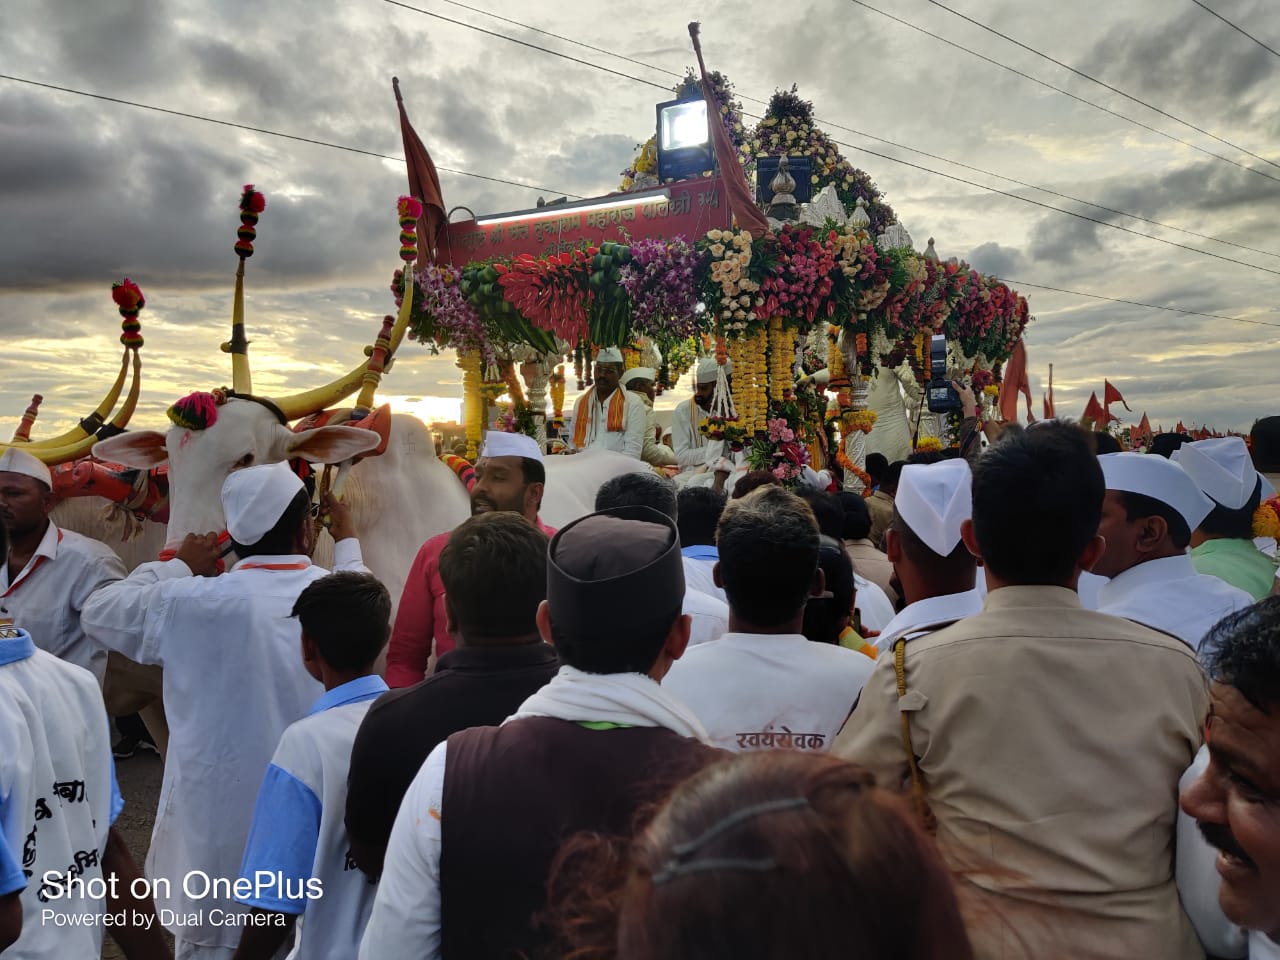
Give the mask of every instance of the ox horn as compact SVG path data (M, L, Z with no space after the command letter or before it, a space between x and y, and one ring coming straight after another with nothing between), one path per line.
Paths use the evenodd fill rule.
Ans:
M365 354L369 359L342 377L322 387L281 398L272 401L289 421L309 415L339 402L364 387L367 398L362 394L360 405L367 409L371 404L373 393L384 369L388 368L396 350L403 340L407 330L412 307L413 283L407 283L399 312L394 325L384 341L380 334L375 345L365 348Z
M136 408L141 386L141 364L139 350L143 345L138 314L145 305L145 299L136 284L127 279L113 285L112 295L122 317L122 332L120 339L124 346L120 369L111 388L95 410L72 429L52 438L23 442L15 433L15 443L50 466L87 455L97 440L123 431ZM123 407L109 424L105 422L119 400L132 357L132 381L129 394ZM36 404L33 397L33 406L26 412L34 422ZM25 414L22 423L29 425ZM10 445L0 444L0 449Z
M234 392L252 396L252 386L248 355L248 343L244 330L244 282L245 260L254 254L253 243L256 238L256 226L266 203L264 195L251 184L245 184L239 203L241 225L238 229L238 239L234 247L239 259L235 282L231 339L221 345L222 351L231 354Z
M39 394L34 394L30 404L24 413L12 439L12 443L24 443L30 441L30 432L38 415L39 407L43 400L43 396Z

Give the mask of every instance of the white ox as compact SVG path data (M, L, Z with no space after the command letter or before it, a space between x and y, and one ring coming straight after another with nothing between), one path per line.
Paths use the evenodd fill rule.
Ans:
M227 474L244 466L302 458L314 463L338 463L368 451L379 440L371 431L343 426L326 426L295 432L282 424L268 407L250 400L231 398L217 408L217 421L203 431L174 426L165 433L137 430L98 442L94 448L96 458L146 470L168 461L169 495L168 547L177 547L188 533L204 533L226 529L219 493ZM454 472L436 457L432 437L422 422L408 415L394 415L385 452L354 464L342 494L351 507L367 565L383 581L397 604L413 557L425 539L453 528L470 514L468 494ZM639 460L604 451L547 458L547 481L541 519L556 528L592 511L597 488L612 476L651 469ZM332 539L322 535L313 559L322 566L332 566Z

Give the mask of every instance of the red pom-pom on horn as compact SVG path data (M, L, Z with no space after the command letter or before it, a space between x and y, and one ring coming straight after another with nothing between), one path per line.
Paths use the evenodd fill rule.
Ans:
M145 305L145 299L138 285L126 278L113 284L112 297L122 317L122 332L120 340L127 348L136 349L141 348L144 342L140 332L141 326L137 315Z

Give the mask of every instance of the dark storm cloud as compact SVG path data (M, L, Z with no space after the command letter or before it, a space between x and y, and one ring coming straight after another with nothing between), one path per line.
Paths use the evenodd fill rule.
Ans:
M1027 250L1031 259L1049 264L1070 264L1087 255L1099 252L1101 248L1100 232L1102 228L1097 224L1083 220L1054 214L1049 214L1040 218L1031 229Z
M1081 61L1079 68L1176 115L1186 115L1198 125L1245 145L1264 146L1275 138L1277 113L1273 104L1264 106L1260 101L1275 81L1275 64L1270 54L1196 6L1187 5L1181 11L1167 10L1173 18L1153 21L1147 11L1136 11L1127 28L1106 32ZM1230 13L1234 22L1264 24L1275 21L1273 4L1263 1L1235 5ZM1236 140L1222 128L1224 123L1263 123L1263 129L1242 132ZM1181 136L1189 131L1174 124L1171 130ZM1168 126L1172 122L1160 118L1159 126ZM1139 108L1125 102L1126 110Z
M1015 274L1023 262L1023 257L1020 251L1015 248L1004 247L995 242L988 242L972 250L965 258L975 270L985 274L992 274L998 276L1009 276Z

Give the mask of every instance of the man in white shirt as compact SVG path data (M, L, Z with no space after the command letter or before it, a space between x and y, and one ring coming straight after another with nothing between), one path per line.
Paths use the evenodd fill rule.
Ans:
M27 630L6 621L0 624L0 952L14 960L42 960L47 957L98 957L101 952L105 913L127 912L128 924L112 928L113 938L130 959L169 957L149 898L137 898L129 887L140 874L126 845L112 826L124 805L116 784L107 721L99 691L91 673L37 648ZM5 529L0 526L0 556L7 547Z
M1182 782L1177 851L1177 883L1182 902L1208 952L1216 956L1271 960L1280 958L1280 842L1275 810L1280 806L1280 598L1271 597L1224 620L1203 640L1211 682L1212 707L1206 726L1206 743Z
M571 446L576 450L595 448L612 450L641 460L650 414L641 397L621 387L620 382L624 369L624 361L619 348L602 348L596 357L594 386L579 398L575 407Z
M1177 463L1155 456L1132 453L1113 453L1099 457L1107 487L1099 533L1106 541L1106 550L1092 572L1111 579L1100 588L1098 611L1134 621L1176 636L1198 651L1202 638L1221 618L1251 605L1254 597L1219 578L1197 572L1187 552L1192 532L1213 509L1213 503Z
M671 670L663 686L692 708L706 728L713 744L734 751L776 748L827 750L847 717L874 665L870 659L852 650L807 640L801 632L807 598L824 594L825 584L819 565L819 531L811 509L795 495L770 484L728 504L721 518L717 538L722 555L715 569L716 580L729 595L730 631L718 640L695 647Z
M654 412L656 369L647 367L635 367L625 372L620 379L620 386L632 394L638 395L646 407L646 429L641 457L647 463L656 467L676 466L677 461L672 449L659 442L657 424Z
M699 429L701 422L709 416L719 370L719 366L713 356L699 359L696 367L694 396L680 403L675 407L672 418L672 446L682 473L697 472L714 464L723 454L723 442L709 440ZM726 376L732 375L732 363L726 360L725 369Z
M117 555L104 544L53 524L49 516L55 504L49 467L27 452L12 446L0 453L0 520L9 532L10 546L0 565L0 619L8 617L22 624L39 648L92 671L101 686L106 671L107 651L87 639L80 623L80 613L87 598L98 588L126 577L126 569Z
M726 503L725 495L708 487L694 486L680 489L677 500L677 517L687 588L727 603L723 589L715 584L712 570L720 557L715 542L716 530Z
M659 685L688 643L688 619L679 613L684 586L675 524L649 507L632 506L588 515L561 529L547 549L547 598L536 613L539 630L560 654L560 672L499 727L475 727L453 734L433 750L406 793L393 828L373 910L359 953L360 960L427 960L541 955L550 937L537 922L547 903L550 867L564 839L581 832L625 838L674 785L722 755L706 746L706 732L693 714ZM639 597L648 603L627 609Z
M975 584L977 562L961 541L961 524L971 517L971 472L967 462L959 458L926 465L914 464L903 467L895 499L893 520L885 533L887 555L894 567L906 604L873 641L880 652L891 651L898 639L910 639L941 628L982 611L983 599Z
M702 589L699 576L704 565L708 581L714 561L690 558L688 548L683 546L685 535L693 535L686 526L679 525L680 507L675 485L671 480L653 473L636 473L612 478L599 488L594 507L598 511L634 506L643 506L657 511L678 522L681 539L685 586L682 612L691 618L690 645L702 644L718 638L728 630L729 610L721 589L711 584L712 593ZM718 521L719 510L715 510L714 503L703 498L699 504L714 511ZM710 490L699 490L699 494L712 494ZM693 491L680 491L679 497ZM720 497L720 510L724 506ZM710 547L713 556L716 548Z
M300 480L284 462L234 471L226 478L221 495L228 532L239 560L226 575L216 576L217 534L189 535L174 560L142 564L123 580L98 590L86 604L81 619L90 638L138 662L164 667L163 696L169 709L170 737L160 803L147 862L148 876L171 880L171 890L158 890L157 906L173 912L177 960L228 960L235 949L241 929L217 918L244 913L225 888L207 891L181 883L188 871L202 871L213 878L236 878L258 790L277 742L287 726L303 716L323 690L299 662L300 631L288 614L305 586L329 573L309 561L313 538L309 498ZM347 508L330 496L320 505L332 518L336 568L366 572ZM195 913L199 922L182 922Z
M301 627L303 666L326 689L307 714L284 731L260 788L239 876L255 886L251 894L237 898L265 920L244 928L235 960L270 960L295 930L293 957L304 960L326 957L355 957L372 906L375 887L355 865L343 820L352 747L359 727L374 700L389 689L374 667L389 634L390 599L385 587L371 575L342 571L317 580L302 591L292 610Z

